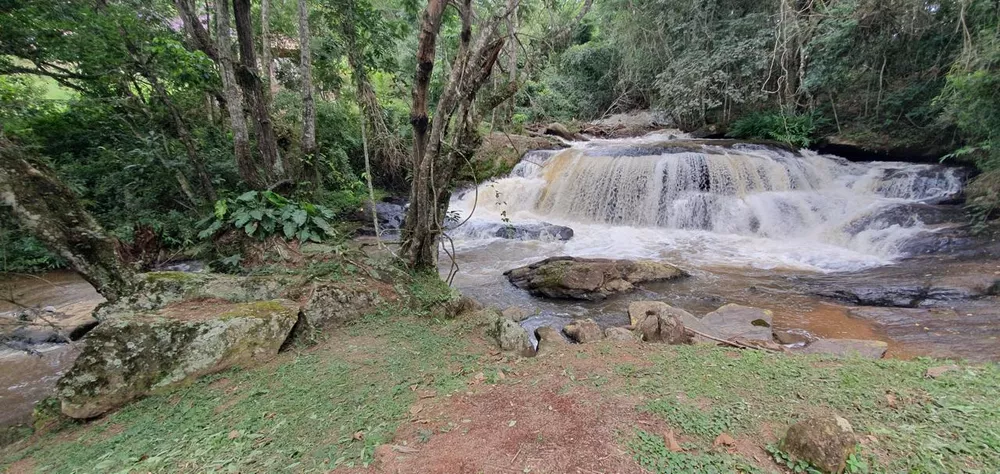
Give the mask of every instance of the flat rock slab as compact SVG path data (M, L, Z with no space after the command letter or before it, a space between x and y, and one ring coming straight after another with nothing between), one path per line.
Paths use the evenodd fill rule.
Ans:
M510 282L536 296L564 299L593 300L602 300L613 294L634 290L634 285L643 282L671 280L688 276L686 272L672 265L660 262L602 259L589 259L569 257L554 257L505 272Z
M84 346L72 369L58 382L57 388L62 412L69 417L83 419L96 417L145 395L189 382L200 376L239 366L251 366L273 358L287 338L298 319L299 305L289 300L275 300L250 303L232 303L207 300L194 300L171 305L156 311L111 318L103 322L84 339Z
M876 359L881 359L885 354L888 348L888 344L882 341L868 340L842 339L820 339L809 344L803 348L795 351L796 353L807 354L825 354L843 357L858 357Z
M685 327L725 340L741 339L747 341L772 341L772 327L773 316L772 311L734 304L728 304L700 318L695 318L689 315L682 317Z
M957 358L984 362L1000 358L1000 346L997 342L1000 336L1000 298L986 297L973 300L956 302L944 308L899 308L857 307L849 309L849 316L871 322L888 338L907 346L918 347L923 353L940 358Z

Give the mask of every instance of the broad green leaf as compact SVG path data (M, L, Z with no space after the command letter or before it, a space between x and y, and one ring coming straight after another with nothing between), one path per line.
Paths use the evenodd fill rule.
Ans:
M321 217L316 216L312 218L313 223L327 234L333 236L335 232L327 221Z
M286 221L283 226L283 232L286 239L290 239L294 237L297 227L296 223L291 221Z
M300 210L296 210L292 216L292 219L296 224L301 225L305 224L308 218L308 213L304 210L298 209Z
M253 201L257 196L257 191L249 191L245 193L244 193L237 198L238 201L247 202Z
M244 228L245 231L248 236L253 236L256 231L258 227L258 222L249 222Z

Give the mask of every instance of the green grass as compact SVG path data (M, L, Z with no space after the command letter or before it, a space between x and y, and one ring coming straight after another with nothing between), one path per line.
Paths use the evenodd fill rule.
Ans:
M644 395L649 400L639 408L660 416L682 434L698 439L698 448L707 452L712 441L722 432L759 440L763 426L770 426L780 437L785 427L810 414L831 413L847 418L860 436L873 436L878 440L865 446L866 454L877 458L887 472L988 472L1000 465L1000 368L995 364L968 366L933 380L923 376L927 368L943 363L925 358L914 361L846 359L815 357L792 357L751 351L737 352L698 346L673 348L651 357L652 366L644 369L624 364L616 372L635 381L623 385L628 391ZM652 454L640 433L635 451L637 458L646 459ZM890 406L888 394L895 398L895 407Z
M868 466L851 472L994 472L1000 461L1000 368L996 364L965 365L934 380L924 377L926 369L944 362L922 358L914 361L838 359L816 356L789 356L702 346L645 345L607 351L601 346L587 352L587 358L570 353L553 368L549 358L527 361L516 366L521 379L556 375L566 379L560 394L586 388L612 400L632 401L638 410L660 418L680 436L685 452L673 453L665 447L661 433L643 426L620 433L619 441L643 467L653 472L769 472L768 450L792 423L813 414L834 413L850 420L861 439L868 440L856 455L856 464ZM176 391L147 398L93 423L72 425L0 452L0 467L30 456L38 472L323 472L339 466L362 466L372 461L375 446L389 442L417 398L413 386L434 389L440 395L462 391L473 374L485 373L487 383L504 383L498 371L513 372L501 362L484 362L482 349L468 345L476 325L462 320L443 322L428 316L428 311L392 308L343 329L324 343L300 353L284 353L276 362L253 370L235 370L206 378ZM713 439L724 431L757 450L756 460L712 446ZM428 281L409 288L428 302L438 300L444 291ZM619 362L624 349L643 362ZM426 429L418 438L429 439L435 432Z
M206 378L173 393L146 398L92 424L73 426L34 441L31 446L0 461L0 466L30 455L38 472L269 472L280 471L321 472L340 466L360 466L371 462L374 446L388 442L416 396L409 386L416 384L446 393L461 388L466 372L460 368L473 366L475 361L459 340L446 334L443 327L433 322L385 315L367 319L349 330L350 334L376 337L385 342L377 347L334 347L335 353L326 345L308 353L285 355L279 363L252 370L235 370ZM212 384L225 377L228 384ZM353 439L360 430L364 440Z

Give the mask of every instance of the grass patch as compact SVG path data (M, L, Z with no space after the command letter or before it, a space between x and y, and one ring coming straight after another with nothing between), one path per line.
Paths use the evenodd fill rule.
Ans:
M671 474L751 473L758 473L763 474L765 472L740 457L724 453L708 452L703 453L673 452L667 449L661 436L654 435L642 430L636 430L635 436L628 444L632 450L636 461L646 469L654 473Z
M476 358L446 328L431 321L383 315L366 319L349 329L349 334L376 337L386 342L375 347L354 346L338 337L307 353L283 355L276 363L252 370L235 370L202 379L192 385L167 394L149 397L126 407L101 421L77 426L36 439L31 445L0 459L0 466L25 457L32 457L39 472L191 472L224 471L231 472L324 471L340 466L361 466L371 462L375 446L388 442L416 396L410 385L418 385L446 393L463 386L466 374L474 368Z
M936 379L923 377L926 369L942 362L926 359L912 361L792 357L745 350L733 358L732 351L704 346L676 347L652 356L652 367L640 370L625 364L616 373L637 379L623 387L652 399L640 407L657 415L682 432L699 440L700 447L707 447L719 433L754 436L760 434L762 426L772 426L779 430L810 414L830 412L847 418L861 436L873 435L877 441L866 445L867 453L880 460L888 472L959 472L989 469L1000 465L1000 398L996 396L1000 381L998 365L967 366Z

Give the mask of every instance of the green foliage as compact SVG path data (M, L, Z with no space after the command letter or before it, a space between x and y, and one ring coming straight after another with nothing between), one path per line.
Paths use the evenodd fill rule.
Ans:
M788 454L784 452L776 445L768 445L765 449L779 466L787 467L790 471L797 474L801 473L806 474L823 474L821 471L813 466L808 462L804 460L795 460ZM850 454L847 460L844 472L847 474L868 474L885 472L884 470L878 467L875 459L871 456L866 456L859 447L854 453Z
M198 234L199 238L207 239L222 231L241 231L251 238L262 240L276 235L288 240L320 242L336 235L331 222L337 215L325 207L306 202L290 200L271 191L248 191L235 198L221 199L214 204L214 214L203 222L207 226Z
M814 138L817 128L817 120L810 115L791 115L769 112L760 112L743 116L732 124L727 135L733 137L747 139L758 139L778 141L799 148L805 148L814 142Z
M21 229L5 209L0 208L0 272L33 273L65 267L66 263L62 258L48 250L41 242Z

